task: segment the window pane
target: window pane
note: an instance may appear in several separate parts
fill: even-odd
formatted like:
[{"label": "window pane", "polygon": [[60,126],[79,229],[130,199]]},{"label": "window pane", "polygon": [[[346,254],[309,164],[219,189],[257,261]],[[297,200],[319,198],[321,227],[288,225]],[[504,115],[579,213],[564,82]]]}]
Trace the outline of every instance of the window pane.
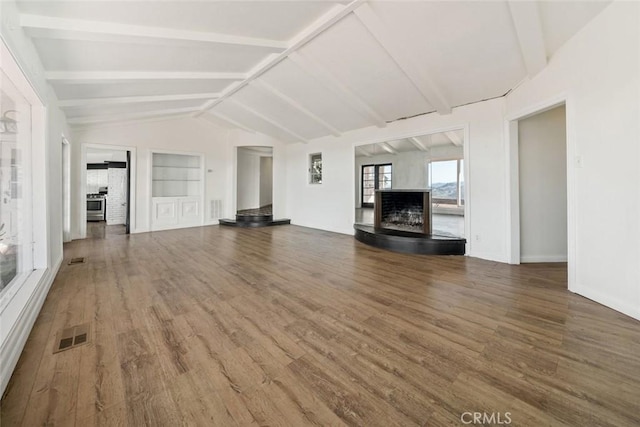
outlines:
[{"label": "window pane", "polygon": [[31,135],[31,106],[2,70],[0,90],[0,291],[22,281],[28,273],[33,270],[31,229],[31,212],[29,208],[29,201],[31,197],[30,181]]},{"label": "window pane", "polygon": [[436,161],[431,163],[431,179],[432,199],[438,199],[447,203],[457,203],[458,194],[457,171],[457,160],[451,160],[447,161]]},{"label": "window pane", "polygon": [[320,153],[310,154],[310,166],[309,170],[310,174],[310,183],[314,184],[318,184],[322,183],[322,154]]}]

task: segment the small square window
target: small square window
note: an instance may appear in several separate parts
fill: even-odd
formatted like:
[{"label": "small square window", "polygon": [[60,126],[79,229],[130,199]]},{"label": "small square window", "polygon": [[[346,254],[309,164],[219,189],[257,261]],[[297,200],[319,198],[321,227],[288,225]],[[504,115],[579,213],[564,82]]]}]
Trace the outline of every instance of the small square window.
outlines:
[{"label": "small square window", "polygon": [[320,153],[310,154],[309,181],[310,184],[322,184],[322,154]]}]

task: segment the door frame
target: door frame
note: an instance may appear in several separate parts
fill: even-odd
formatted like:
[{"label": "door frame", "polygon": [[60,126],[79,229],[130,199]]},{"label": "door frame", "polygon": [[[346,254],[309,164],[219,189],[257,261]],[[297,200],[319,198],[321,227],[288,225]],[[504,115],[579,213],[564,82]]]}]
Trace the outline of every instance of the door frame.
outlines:
[{"label": "door frame", "polygon": [[566,145],[567,163],[566,167],[567,179],[567,259],[568,289],[575,292],[576,280],[576,173],[573,162],[578,161],[577,152],[577,144],[573,130],[574,116],[573,104],[566,93],[562,93],[553,97],[523,109],[507,116],[504,124],[505,128],[507,154],[506,158],[507,184],[507,204],[510,215],[507,221],[507,255],[509,264],[520,264],[520,200],[519,177],[519,152],[518,121],[533,116],[563,105],[565,106],[566,138]]},{"label": "door frame", "polygon": [[87,176],[87,148],[103,149],[130,152],[131,164],[127,166],[130,170],[131,178],[128,183],[128,192],[130,199],[134,201],[128,208],[130,215],[130,232],[136,233],[136,186],[137,154],[136,147],[88,143],[81,143],[80,170],[80,202],[76,208],[79,209],[78,216],[80,223],[80,230],[79,228],[80,239],[86,238],[87,232],[86,198]]}]

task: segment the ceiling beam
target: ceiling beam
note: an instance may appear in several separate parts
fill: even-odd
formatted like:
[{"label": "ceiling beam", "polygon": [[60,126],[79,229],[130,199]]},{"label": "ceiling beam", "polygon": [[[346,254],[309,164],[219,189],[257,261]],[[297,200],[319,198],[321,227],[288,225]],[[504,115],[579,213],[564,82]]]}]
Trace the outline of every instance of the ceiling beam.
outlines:
[{"label": "ceiling beam", "polygon": [[97,81],[139,80],[241,80],[245,78],[247,74],[241,73],[219,72],[159,72],[145,71],[141,72],[137,71],[50,71],[45,73],[45,78],[50,81],[58,81],[66,83],[93,83]]},{"label": "ceiling beam", "polygon": [[160,43],[172,40],[184,42],[213,43],[261,47],[284,50],[288,47],[287,42],[258,38],[246,37],[224,34],[157,27],[141,26],[98,21],[92,21],[26,14],[21,14],[20,19],[20,25],[27,30],[32,37],[58,39],[99,41],[138,42],[142,40],[155,41]]},{"label": "ceiling beam", "polygon": [[251,84],[257,86],[288,104],[290,106],[299,111],[320,125],[335,136],[340,136],[341,132],[336,128],[309,110],[293,99],[289,97],[271,85],[262,80],[258,79],[253,81]]},{"label": "ceiling beam", "polygon": [[305,55],[295,52],[290,55],[289,59],[293,61],[297,66],[313,77],[326,87],[341,97],[342,100],[349,105],[359,113],[379,127],[386,127],[386,123],[382,116],[358,96],[331,74],[329,71],[316,61]]},{"label": "ceiling beam", "polygon": [[270,124],[275,127],[293,137],[300,142],[308,143],[308,140],[306,138],[300,135],[281,124],[269,117],[268,117],[249,106],[235,99],[226,100],[234,104],[255,116]]},{"label": "ceiling beam", "polygon": [[97,129],[114,125],[126,124],[135,123],[147,123],[154,122],[165,121],[169,118],[172,119],[176,119],[191,118],[192,114],[188,113],[182,114],[176,114],[169,117],[159,117],[141,118],[127,119],[108,121],[99,122],[83,124],[70,124],[73,129],[79,131],[90,128],[93,129]]},{"label": "ceiling beam", "polygon": [[420,140],[415,137],[411,137],[407,138],[417,149],[424,152],[428,152],[429,150]]},{"label": "ceiling beam", "polygon": [[164,117],[174,115],[180,115],[192,113],[192,112],[197,110],[197,108],[190,107],[188,108],[181,108],[147,111],[136,113],[119,114],[98,116],[79,117],[75,118],[70,118],[66,121],[71,125],[98,123],[122,121],[126,121],[132,119],[137,119],[157,117]]},{"label": "ceiling beam", "polygon": [[430,104],[435,107],[439,114],[451,114],[451,106],[433,79],[426,70],[418,68],[415,64],[410,53],[406,47],[407,45],[396,32],[392,32],[380,19],[372,9],[369,4],[364,4],[353,12],[356,16],[394,61],[399,68],[418,90],[426,101]]},{"label": "ceiling beam", "polygon": [[446,131],[448,132],[444,132],[444,134],[454,145],[459,147],[463,145],[463,141],[462,139],[456,132],[452,131]]},{"label": "ceiling beam", "polygon": [[250,128],[232,119],[225,115],[214,110],[209,110],[205,113],[200,116],[210,121],[208,115],[213,116],[217,119],[231,125],[232,127],[236,127],[250,133],[256,133],[256,130]]},{"label": "ceiling beam", "polygon": [[508,1],[509,8],[517,36],[521,52],[528,75],[532,77],[539,73],[547,64],[546,48],[544,38],[538,6],[537,2],[514,1]]},{"label": "ceiling beam", "polygon": [[136,103],[157,102],[189,100],[211,99],[220,95],[217,93],[199,93],[197,94],[187,94],[165,95],[143,96],[120,97],[98,98],[71,99],[67,100],[63,100],[58,102],[59,107],[64,108],[87,106],[94,106],[115,105]]},{"label": "ceiling beam", "polygon": [[347,16],[357,8],[364,3],[365,0],[354,0],[344,6],[337,4],[333,6],[330,10],[295,37],[293,39],[286,50],[276,55],[272,55],[252,70],[246,78],[239,84],[233,87],[227,88],[219,99],[211,101],[203,106],[203,110],[209,109],[214,107],[269,70],[300,48],[314,39]]},{"label": "ceiling beam", "polygon": [[377,144],[384,150],[391,154],[395,154],[394,155],[398,153],[399,152],[386,142],[381,142]]}]

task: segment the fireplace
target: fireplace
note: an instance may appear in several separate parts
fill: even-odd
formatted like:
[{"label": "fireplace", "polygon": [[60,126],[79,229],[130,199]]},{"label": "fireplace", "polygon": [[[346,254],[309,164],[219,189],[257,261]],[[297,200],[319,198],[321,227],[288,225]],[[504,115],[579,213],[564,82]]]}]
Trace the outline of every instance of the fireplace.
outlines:
[{"label": "fireplace", "polygon": [[374,228],[377,230],[385,230],[416,233],[426,235],[431,235],[431,195],[429,190],[376,190],[375,194],[374,217]]}]

